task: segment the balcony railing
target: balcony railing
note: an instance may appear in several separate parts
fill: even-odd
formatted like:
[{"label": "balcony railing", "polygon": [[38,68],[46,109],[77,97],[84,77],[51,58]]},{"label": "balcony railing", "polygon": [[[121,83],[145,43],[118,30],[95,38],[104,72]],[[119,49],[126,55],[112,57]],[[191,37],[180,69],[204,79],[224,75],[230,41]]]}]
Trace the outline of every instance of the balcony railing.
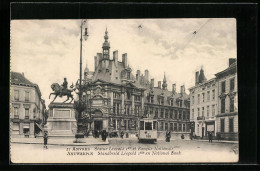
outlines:
[{"label": "balcony railing", "polygon": [[198,115],[197,120],[205,120],[205,116],[199,116]]},{"label": "balcony railing", "polygon": [[25,119],[29,119],[29,116],[25,116]]}]

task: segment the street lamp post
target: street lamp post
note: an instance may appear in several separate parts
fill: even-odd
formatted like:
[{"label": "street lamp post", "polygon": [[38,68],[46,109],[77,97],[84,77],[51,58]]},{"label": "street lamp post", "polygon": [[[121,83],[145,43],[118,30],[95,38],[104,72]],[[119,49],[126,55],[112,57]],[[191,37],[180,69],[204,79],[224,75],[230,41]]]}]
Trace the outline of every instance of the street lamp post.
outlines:
[{"label": "street lamp post", "polygon": [[[80,66],[79,85],[77,86],[78,90],[79,101],[74,101],[74,107],[77,112],[77,132],[75,136],[76,140],[73,142],[78,143],[83,143],[84,141],[84,140],[83,125],[82,113],[86,108],[86,102],[83,101],[82,96],[83,92],[82,85],[82,36],[82,31],[83,27],[86,23],[86,20],[81,20],[80,31],[81,31],[80,38]],[[85,30],[84,39],[87,40],[88,36],[87,29],[86,27]]]}]

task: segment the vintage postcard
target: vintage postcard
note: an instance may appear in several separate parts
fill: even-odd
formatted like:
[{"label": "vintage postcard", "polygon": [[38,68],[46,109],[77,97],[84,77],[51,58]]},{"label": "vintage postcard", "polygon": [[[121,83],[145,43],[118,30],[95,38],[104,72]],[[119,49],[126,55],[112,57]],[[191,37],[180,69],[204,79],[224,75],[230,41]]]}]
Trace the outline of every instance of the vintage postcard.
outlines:
[{"label": "vintage postcard", "polygon": [[24,163],[237,163],[239,159],[239,147],[237,63],[236,18],[182,18],[150,19],[94,19],[72,20],[11,20],[11,48],[10,57],[11,61],[10,88],[10,161],[15,164]]}]

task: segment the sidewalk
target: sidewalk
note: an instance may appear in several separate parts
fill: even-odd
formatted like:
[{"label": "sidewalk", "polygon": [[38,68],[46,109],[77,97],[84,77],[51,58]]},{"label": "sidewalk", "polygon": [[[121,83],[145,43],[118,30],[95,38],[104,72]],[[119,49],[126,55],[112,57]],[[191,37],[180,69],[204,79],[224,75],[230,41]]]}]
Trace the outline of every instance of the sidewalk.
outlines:
[{"label": "sidewalk", "polygon": [[[219,140],[213,140],[212,143],[230,143],[237,144],[240,142],[236,141],[231,141],[223,140],[217,141]],[[205,142],[209,142],[209,140],[201,139],[193,139],[189,141],[198,141]]]},{"label": "sidewalk", "polygon": [[[69,146],[81,146],[98,145],[107,145],[109,144],[109,140],[107,138],[106,141],[102,141],[101,138],[97,138],[97,139],[91,137],[89,138],[85,138],[85,143],[74,143],[72,142],[76,139],[73,137],[53,137],[49,137],[48,140],[48,145],[52,145]],[[42,137],[32,138],[16,138],[12,137],[10,141],[12,143],[29,144],[43,144],[43,139]]]}]

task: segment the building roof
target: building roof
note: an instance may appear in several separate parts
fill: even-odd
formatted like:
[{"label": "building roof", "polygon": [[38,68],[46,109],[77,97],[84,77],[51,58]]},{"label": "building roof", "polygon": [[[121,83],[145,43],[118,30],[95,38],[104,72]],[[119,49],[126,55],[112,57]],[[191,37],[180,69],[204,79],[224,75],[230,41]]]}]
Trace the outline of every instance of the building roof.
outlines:
[{"label": "building roof", "polygon": [[31,87],[35,87],[40,97],[41,97],[41,93],[39,88],[37,84],[35,84],[30,81],[21,73],[15,72],[11,72],[11,84],[15,85],[26,86]]},{"label": "building roof", "polygon": [[230,73],[230,71],[232,71],[236,72],[237,65],[237,61],[235,61],[235,62],[231,64],[228,68],[222,71],[215,74],[216,77],[219,78],[223,76],[225,76],[225,75]]}]

